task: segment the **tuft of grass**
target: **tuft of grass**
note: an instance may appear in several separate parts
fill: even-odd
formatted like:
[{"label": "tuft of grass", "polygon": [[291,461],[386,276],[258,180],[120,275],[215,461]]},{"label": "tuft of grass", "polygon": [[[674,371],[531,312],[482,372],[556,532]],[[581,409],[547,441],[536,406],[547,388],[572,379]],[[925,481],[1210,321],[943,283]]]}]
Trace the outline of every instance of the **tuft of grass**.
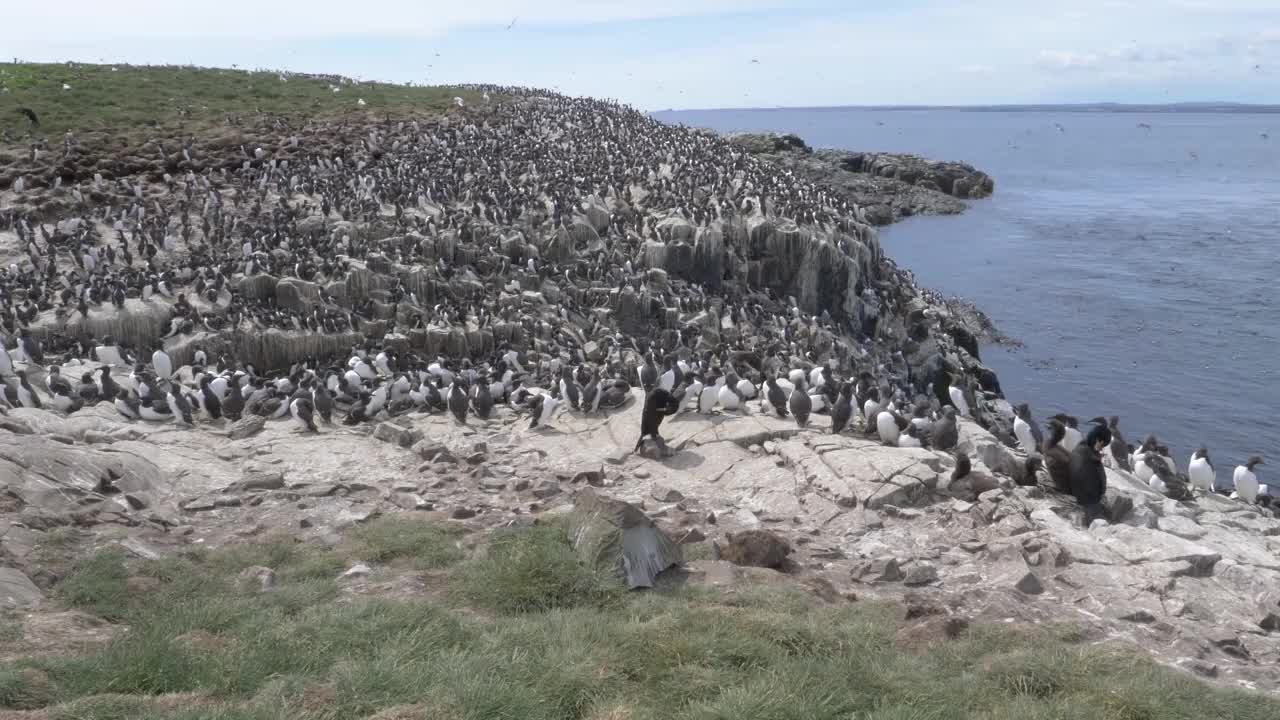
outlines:
[{"label": "tuft of grass", "polygon": [[340,117],[344,115],[393,115],[446,109],[458,95],[469,101],[478,101],[472,92],[444,86],[416,86],[357,81],[335,75],[310,75],[183,66],[150,66],[82,64],[0,63],[0,128],[20,137],[31,130],[30,123],[18,110],[27,107],[37,114],[40,124],[34,133],[55,139],[68,129],[77,132],[115,130],[160,134],[170,130],[188,132],[226,124],[226,118],[262,114],[275,115],[296,122],[304,118]]},{"label": "tuft of grass", "polygon": [[617,579],[585,564],[576,554],[562,529],[552,526],[536,526],[528,529],[495,531],[484,553],[460,567],[451,584],[451,593],[470,606],[502,613],[514,614],[580,607],[605,607],[617,603],[624,590]]},{"label": "tuft of grass", "polygon": [[377,518],[372,522],[357,529],[354,534],[354,549],[362,559],[377,563],[385,563],[401,559],[411,559],[414,566],[420,570],[436,570],[456,564],[464,557],[456,543],[460,532],[453,528],[420,520],[409,514],[398,514]]},{"label": "tuft of grass", "polygon": [[[127,574],[159,579],[158,590],[125,600],[115,611],[130,628],[108,645],[77,657],[30,660],[0,666],[0,706],[13,709],[46,708],[53,720],[419,720],[517,717],[523,720],[849,720],[955,720],[1145,720],[1210,717],[1268,720],[1280,717],[1280,703],[1268,696],[1208,687],[1194,677],[1158,666],[1134,650],[1077,643],[1059,627],[1025,632],[979,625],[923,655],[899,648],[894,607],[862,602],[833,607],[815,604],[801,593],[766,587],[725,596],[704,588],[627,594],[577,561],[560,527],[539,527],[496,533],[482,555],[449,569],[451,599],[488,612],[479,617],[462,607],[427,598],[389,599],[336,595],[333,577],[319,571],[345,562],[347,549],[307,547],[287,540],[197,552],[126,568],[117,554],[105,553],[83,560],[65,581],[59,595],[80,599],[87,608],[106,607]],[[352,543],[383,552],[386,563],[417,557],[453,536],[447,529],[412,526],[402,533],[394,523],[365,530]],[[275,567],[279,587],[269,592],[248,591],[234,580],[241,569],[255,564]]]},{"label": "tuft of grass", "polygon": [[131,599],[126,586],[128,575],[123,551],[117,548],[101,551],[75,562],[70,568],[68,576],[57,586],[58,596],[66,605],[85,610],[112,621],[123,619],[125,610]]}]

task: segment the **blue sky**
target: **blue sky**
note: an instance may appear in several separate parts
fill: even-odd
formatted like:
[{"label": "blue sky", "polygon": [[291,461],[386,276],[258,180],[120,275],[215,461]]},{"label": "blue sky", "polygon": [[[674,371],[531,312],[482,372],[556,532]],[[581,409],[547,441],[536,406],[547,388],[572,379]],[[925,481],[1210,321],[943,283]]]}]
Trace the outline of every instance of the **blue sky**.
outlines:
[{"label": "blue sky", "polygon": [[643,109],[891,104],[961,104],[1117,101],[1150,102],[1209,100],[1280,103],[1280,0],[1081,0],[1053,4],[1031,0],[973,0],[965,4],[927,0],[799,0],[474,0],[459,2],[396,0],[219,0],[197,3],[180,0],[65,0],[6,3],[0,34],[0,56],[42,61],[64,60],[258,67],[337,73],[368,79],[422,83],[490,82],[554,88],[570,94],[617,98]]}]

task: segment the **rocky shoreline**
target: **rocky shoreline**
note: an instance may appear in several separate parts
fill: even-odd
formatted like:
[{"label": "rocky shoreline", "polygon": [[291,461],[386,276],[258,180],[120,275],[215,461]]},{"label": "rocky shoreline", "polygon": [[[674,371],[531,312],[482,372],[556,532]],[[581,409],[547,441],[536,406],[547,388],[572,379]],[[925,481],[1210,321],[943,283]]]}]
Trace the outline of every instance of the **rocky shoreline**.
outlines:
[{"label": "rocky shoreline", "polygon": [[994,180],[988,175],[965,163],[929,160],[912,155],[821,149],[815,151],[801,138],[793,134],[765,133],[734,133],[727,136],[730,141],[752,153],[789,170],[808,181],[828,187],[857,204],[861,212],[860,218],[874,226],[884,226],[914,215],[949,215],[964,212],[966,206],[963,201],[989,197],[995,190]]},{"label": "rocky shoreline", "polygon": [[[970,167],[889,156],[813,154],[790,139],[757,156],[723,140],[652,122],[626,107],[492,87],[512,100],[438,115],[284,126],[274,117],[247,118],[233,133],[120,151],[130,159],[98,157],[68,141],[67,155],[6,153],[3,177],[24,187],[0,190],[0,250],[5,264],[54,266],[5,277],[8,309],[35,308],[22,337],[42,340],[47,362],[26,364],[29,384],[43,394],[52,367],[74,380],[109,365],[97,348],[136,355],[139,367],[105,367],[120,385],[145,386],[162,350],[178,389],[255,374],[292,394],[304,381],[354,385],[350,419],[302,432],[278,397],[236,420],[197,410],[194,422],[125,419],[118,403],[93,402],[69,412],[18,406],[0,413],[0,545],[9,605],[39,618],[67,568],[49,559],[113,546],[136,560],[284,534],[300,543],[332,543],[381,514],[403,513],[459,526],[475,544],[494,528],[534,524],[572,512],[587,490],[614,497],[662,529],[695,582],[710,586],[797,581],[828,603],[878,597],[903,603],[905,619],[925,633],[980,622],[1071,623],[1086,641],[1121,640],[1142,647],[1163,662],[1226,684],[1276,691],[1280,650],[1280,523],[1260,509],[1213,495],[1185,503],[1163,498],[1124,470],[1109,469],[1111,523],[1080,530],[1073,501],[1041,486],[1007,436],[1011,413],[994,374],[980,363],[981,319],[923,288],[885,256],[858,192],[874,193],[891,217],[960,206],[950,193],[989,193],[993,185]],[[893,446],[874,439],[875,424],[859,417],[837,434],[827,414],[814,414],[807,428],[745,399],[734,408],[680,414],[662,428],[674,453],[633,450],[644,399],[636,381],[657,350],[717,378],[739,376],[755,387],[785,371],[875,378],[907,404],[939,405],[949,385],[961,389],[985,427],[963,418],[955,450]],[[413,397],[446,371],[456,379],[469,371],[509,395],[478,417]],[[533,389],[573,386],[576,368],[607,389],[611,403],[530,417]],[[81,305],[44,287],[48,275],[76,284],[112,276],[122,297]],[[421,586],[423,578],[380,577],[376,560],[368,561],[352,592]],[[140,252],[128,261],[95,253],[119,237]],[[828,187],[789,179],[787,169],[835,179]],[[404,403],[384,402],[404,378]],[[743,537],[764,538],[764,549],[743,546]],[[189,288],[188,309],[169,296]]]}]

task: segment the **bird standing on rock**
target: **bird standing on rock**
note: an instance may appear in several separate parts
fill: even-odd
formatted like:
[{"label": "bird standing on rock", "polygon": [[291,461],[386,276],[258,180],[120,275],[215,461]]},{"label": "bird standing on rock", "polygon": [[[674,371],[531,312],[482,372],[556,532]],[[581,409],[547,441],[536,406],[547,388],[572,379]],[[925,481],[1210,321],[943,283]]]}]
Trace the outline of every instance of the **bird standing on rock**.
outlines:
[{"label": "bird standing on rock", "polygon": [[648,438],[653,438],[664,456],[667,452],[667,446],[659,431],[660,425],[666,416],[676,414],[679,410],[679,401],[672,393],[660,388],[656,388],[647,394],[641,416],[641,423],[640,434],[632,453],[638,453],[643,449],[644,441]]},{"label": "bird standing on rock", "polygon": [[1193,453],[1188,468],[1188,475],[1192,486],[1207,494],[1211,494],[1215,491],[1216,473],[1211,461],[1207,448],[1201,447]]},{"label": "bird standing on rock", "polygon": [[788,407],[800,428],[805,428],[808,423],[813,404],[812,400],[806,392],[804,376],[801,375],[788,401]]},{"label": "bird standing on rock", "polygon": [[943,417],[933,424],[932,437],[932,444],[935,449],[946,451],[956,447],[959,441],[958,425],[955,408],[949,406],[943,410]]},{"label": "bird standing on rock", "polygon": [[466,391],[462,387],[462,378],[456,378],[450,387],[447,403],[450,411],[459,423],[465,424],[468,412],[469,403]]},{"label": "bird standing on rock", "polygon": [[1022,403],[1014,407],[1015,416],[1013,428],[1016,437],[1023,451],[1029,455],[1037,452],[1041,445],[1042,441],[1040,430],[1033,417],[1027,403]]},{"label": "bird standing on rock", "polygon": [[1236,467],[1233,476],[1235,491],[1235,496],[1251,504],[1257,501],[1260,484],[1255,471],[1256,466],[1266,464],[1261,456],[1251,456],[1245,464]]}]

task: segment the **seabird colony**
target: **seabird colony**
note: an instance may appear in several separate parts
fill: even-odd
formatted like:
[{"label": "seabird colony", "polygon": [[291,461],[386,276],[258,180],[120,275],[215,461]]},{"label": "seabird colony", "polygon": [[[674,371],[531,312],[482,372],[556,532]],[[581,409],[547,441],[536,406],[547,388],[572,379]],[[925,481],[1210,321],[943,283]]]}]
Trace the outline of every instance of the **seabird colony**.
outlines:
[{"label": "seabird colony", "polygon": [[[43,139],[32,144],[0,209],[0,232],[12,238],[8,265],[0,270],[0,408],[45,407],[68,413],[106,402],[129,420],[214,426],[249,415],[292,419],[304,433],[335,423],[356,424],[412,412],[449,412],[461,423],[471,415],[486,419],[504,403],[544,426],[562,411],[595,415],[628,402],[635,386],[647,393],[639,450],[667,413],[768,412],[806,426],[814,414],[830,414],[832,432],[863,432],[895,446],[955,449],[957,416],[974,418],[1028,452],[1028,463],[1010,471],[1032,482],[1042,462],[1055,486],[1070,491],[1070,455],[1084,437],[1074,417],[1057,415],[1043,434],[1026,405],[1004,405],[994,376],[977,362],[976,340],[946,312],[946,303],[884,257],[860,209],[846,198],[769,164],[709,132],[663,124],[619,104],[516,88],[474,86],[483,103],[458,102],[444,115],[314,121],[301,126],[263,115],[253,130],[229,116],[226,124],[252,140],[237,144],[220,137],[149,140],[132,163],[91,162],[70,132],[54,150]],[[1097,419],[1113,449],[1105,459],[1173,497],[1225,488],[1202,447],[1183,475],[1154,436],[1135,447],[1120,440],[1117,418]],[[1256,456],[1234,473],[1241,498],[1257,498]]]}]

